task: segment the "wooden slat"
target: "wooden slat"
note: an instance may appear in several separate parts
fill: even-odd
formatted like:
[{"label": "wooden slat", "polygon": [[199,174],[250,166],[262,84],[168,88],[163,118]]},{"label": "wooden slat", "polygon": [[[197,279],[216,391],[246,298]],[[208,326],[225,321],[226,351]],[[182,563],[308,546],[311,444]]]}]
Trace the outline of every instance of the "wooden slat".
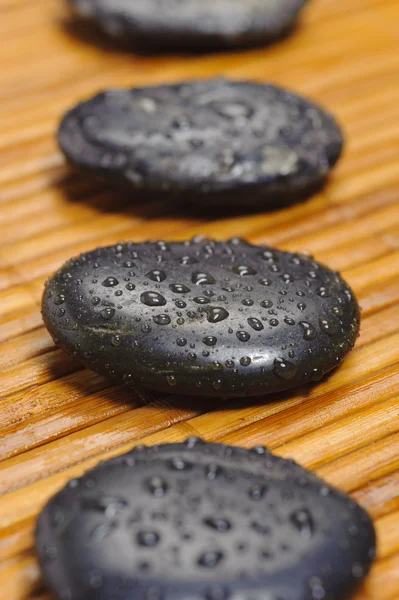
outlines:
[{"label": "wooden slat", "polygon": [[[266,49],[198,56],[136,56],[113,46],[110,41],[71,20],[66,3],[43,0],[0,0],[2,52],[0,58],[0,394],[0,596],[12,600],[52,600],[41,579],[35,555],[33,534],[36,517],[46,500],[67,482],[101,461],[137,445],[182,440],[190,434],[246,447],[263,443],[280,455],[292,457],[355,497],[372,514],[378,537],[378,560],[355,600],[397,600],[399,594],[399,168],[398,145],[399,59],[397,54],[399,10],[398,0],[311,0],[294,35]],[[266,402],[205,400],[150,394],[146,402],[137,394],[79,366],[55,347],[41,320],[40,304],[44,280],[72,255],[121,240],[182,239],[198,234],[224,239],[235,236],[289,250],[305,252],[344,274],[359,298],[363,311],[361,334],[352,355],[327,378],[317,384],[268,398]],[[279,83],[326,105],[343,124],[347,140],[345,153],[325,189],[309,201],[273,212],[234,213],[173,208],[160,200],[152,203],[68,168],[54,138],[59,118],[70,105],[103,89],[221,75]]]}]

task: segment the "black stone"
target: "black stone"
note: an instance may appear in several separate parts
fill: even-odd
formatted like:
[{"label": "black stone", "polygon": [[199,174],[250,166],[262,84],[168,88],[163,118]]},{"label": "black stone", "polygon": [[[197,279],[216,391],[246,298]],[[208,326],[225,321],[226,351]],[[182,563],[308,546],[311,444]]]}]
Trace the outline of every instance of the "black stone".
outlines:
[{"label": "black stone", "polygon": [[359,308],[352,291],[338,274],[304,256],[253,245],[239,239],[222,242],[197,238],[183,243],[150,242],[137,244],[129,243],[98,249],[69,261],[47,282],[43,297],[42,310],[45,323],[56,343],[85,366],[127,384],[165,392],[213,396],[250,396],[280,391],[317,380],[340,363],[354,344],[359,330]]},{"label": "black stone", "polygon": [[256,207],[276,207],[302,200],[318,190],[325,182],[342,151],[343,139],[340,129],[332,116],[310,101],[274,86],[245,82],[232,82],[217,79],[150,88],[106,91],[79,105],[66,114],[60,125],[58,137],[61,148],[70,161],[76,165],[123,182],[151,197],[164,197],[171,201],[205,205],[209,204],[248,209]]},{"label": "black stone", "polygon": [[108,35],[131,44],[133,48],[153,50],[211,50],[250,47],[264,45],[280,38],[290,32],[307,0],[144,0],[68,0],[79,16],[94,20]]},{"label": "black stone", "polygon": [[248,450],[189,439],[186,443],[136,449],[122,456],[102,464],[79,479],[71,482],[49,502],[39,517],[36,533],[38,553],[45,580],[58,600],[188,600],[245,600],[252,598],[267,600],[309,600],[314,599],[345,600],[354,592],[368,572],[375,553],[375,532],[370,518],[365,511],[345,494],[330,486],[292,461],[275,457],[262,447]]}]

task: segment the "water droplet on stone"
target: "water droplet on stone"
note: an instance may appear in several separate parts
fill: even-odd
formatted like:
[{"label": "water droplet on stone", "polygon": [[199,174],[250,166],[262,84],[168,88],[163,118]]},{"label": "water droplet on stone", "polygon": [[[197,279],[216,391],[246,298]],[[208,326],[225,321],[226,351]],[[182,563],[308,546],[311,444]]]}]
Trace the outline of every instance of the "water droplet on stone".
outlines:
[{"label": "water droplet on stone", "polygon": [[166,378],[168,385],[172,387],[176,386],[177,382],[176,377],[173,375],[168,375]]},{"label": "water droplet on stone", "polygon": [[102,523],[102,524],[95,528],[91,535],[92,542],[96,543],[100,543],[106,538],[112,534],[117,528],[117,522],[113,521]]},{"label": "water droplet on stone", "polygon": [[218,361],[214,361],[212,364],[212,369],[216,371],[224,370],[223,369],[223,364]]},{"label": "water droplet on stone", "polygon": [[267,454],[267,448],[263,446],[256,446],[252,448],[251,447],[251,452],[256,455],[261,456],[265,456],[263,455]]},{"label": "water droplet on stone", "polygon": [[187,340],[184,338],[178,338],[176,342],[178,346],[182,347],[186,345],[187,344]]},{"label": "water droplet on stone", "polygon": [[255,302],[251,299],[247,298],[243,300],[242,303],[244,306],[248,306],[248,307],[253,305],[254,303]]},{"label": "water droplet on stone", "polygon": [[267,486],[259,484],[260,485],[255,485],[249,489],[248,494],[249,498],[254,501],[259,501],[263,499],[265,495],[268,490]]},{"label": "water droplet on stone", "polygon": [[205,443],[200,437],[196,436],[191,436],[186,440],[186,444],[187,448],[191,449],[198,446],[202,445]]},{"label": "water droplet on stone", "polygon": [[103,281],[102,284],[105,287],[114,287],[118,285],[119,283],[119,281],[114,277],[110,276]]},{"label": "water droplet on stone", "polygon": [[214,480],[222,474],[222,469],[219,465],[215,464],[210,464],[206,469],[205,475],[208,480]]},{"label": "water droplet on stone", "polygon": [[216,282],[215,278],[211,275],[207,273],[201,272],[195,272],[194,274],[193,272],[191,279],[194,285],[211,285],[216,283]]},{"label": "water droplet on stone", "polygon": [[261,307],[268,309],[272,307],[273,306],[273,302],[269,300],[264,300],[260,303]]},{"label": "water droplet on stone", "polygon": [[137,534],[137,543],[142,546],[149,547],[153,547],[157,545],[160,539],[160,537],[158,533],[153,531],[139,531]]},{"label": "water droplet on stone", "polygon": [[306,308],[306,304],[302,302],[301,302],[297,304],[297,308],[301,311],[304,311]]},{"label": "water droplet on stone", "polygon": [[161,314],[153,317],[153,321],[158,325],[167,325],[171,323],[171,321],[170,317],[166,314]]},{"label": "water droplet on stone", "polygon": [[149,492],[154,496],[159,498],[165,496],[168,490],[168,486],[165,480],[159,477],[155,476],[146,481],[146,486]]},{"label": "water droplet on stone", "polygon": [[206,310],[207,318],[208,322],[213,323],[217,323],[224,320],[229,317],[229,313],[228,312],[225,308],[221,307],[211,307],[204,309]]},{"label": "water droplet on stone", "polygon": [[59,305],[63,304],[64,303],[66,299],[64,295],[62,294],[59,294],[55,295],[53,300],[54,304]]},{"label": "water droplet on stone", "polygon": [[112,518],[117,515],[124,510],[128,506],[128,502],[123,498],[105,495],[104,496],[83,498],[81,502],[82,509],[87,510],[95,510],[104,513],[106,517]]},{"label": "water droplet on stone", "polygon": [[240,359],[240,363],[241,365],[246,367],[250,365],[251,363],[251,358],[246,356]]},{"label": "water droplet on stone", "polygon": [[317,291],[317,293],[320,297],[325,298],[331,297],[331,290],[325,286],[321,286]]},{"label": "water droplet on stone", "polygon": [[257,274],[256,270],[251,267],[243,265],[237,265],[232,268],[233,272],[241,277],[255,275]]},{"label": "water droplet on stone", "polygon": [[275,359],[273,371],[276,376],[285,381],[289,381],[294,378],[297,372],[297,367],[292,363],[283,359]]},{"label": "water droplet on stone", "polygon": [[129,283],[126,285],[126,289],[129,291],[133,291],[135,289],[135,285],[131,283]]},{"label": "water droplet on stone", "polygon": [[251,328],[255,330],[256,331],[260,331],[264,329],[264,326],[260,320],[256,318],[249,318],[247,321]]},{"label": "water droplet on stone", "polygon": [[264,250],[261,255],[264,260],[268,262],[274,262],[277,260],[277,256],[274,251],[270,250]]},{"label": "water droplet on stone", "polygon": [[239,341],[244,342],[250,341],[249,340],[251,336],[250,335],[250,334],[244,331],[239,331],[235,334]]},{"label": "water droplet on stone", "polygon": [[146,274],[146,278],[147,277],[153,281],[160,283],[166,279],[166,273],[162,270],[152,270]]},{"label": "water droplet on stone", "polygon": [[209,103],[209,104],[217,114],[230,120],[236,121],[237,120],[242,120],[246,121],[252,117],[254,113],[253,107],[246,103],[242,101],[232,101],[234,100],[226,101],[221,101],[215,100]]},{"label": "water droplet on stone", "polygon": [[99,297],[95,296],[94,296],[91,301],[94,306],[98,305],[101,301]]},{"label": "water droplet on stone", "polygon": [[190,288],[182,284],[171,284],[169,287],[172,292],[181,294],[185,294],[190,292]]},{"label": "water droplet on stone", "polygon": [[309,539],[313,536],[314,526],[313,520],[308,510],[309,509],[301,509],[294,512],[290,517],[290,521],[303,537]]},{"label": "water droplet on stone", "polygon": [[210,303],[210,299],[204,296],[198,296],[200,297],[196,297],[192,300],[198,304],[202,304],[201,305]]},{"label": "water droplet on stone", "polygon": [[166,304],[166,300],[162,295],[157,292],[151,291],[146,291],[148,292],[143,292],[140,297],[141,302],[146,305],[149,306],[162,306]]},{"label": "water droplet on stone", "polygon": [[199,566],[207,568],[214,568],[220,563],[224,556],[222,552],[218,551],[209,551],[200,555],[197,562]]},{"label": "water droplet on stone", "polygon": [[111,341],[112,346],[117,347],[119,347],[120,346],[122,341],[121,336],[117,335],[113,335],[115,336],[112,336]]},{"label": "water droplet on stone", "polygon": [[331,336],[335,335],[339,330],[339,326],[337,322],[327,318],[323,318],[319,320],[321,330],[328,335]]},{"label": "water droplet on stone", "polygon": [[317,336],[317,331],[315,327],[311,324],[306,322],[300,322],[300,325],[303,331],[303,338],[308,341],[314,340]]},{"label": "water droplet on stone", "polygon": [[220,533],[222,533],[230,530],[231,528],[231,523],[227,519],[215,517],[210,517],[203,520],[204,524]]},{"label": "water droplet on stone", "polygon": [[101,317],[105,320],[109,320],[113,317],[115,313],[115,309],[110,308],[106,308],[100,311],[100,313]]},{"label": "water droplet on stone", "polygon": [[213,336],[207,336],[203,338],[202,342],[208,346],[214,346],[217,342],[217,338]]},{"label": "water droplet on stone", "polygon": [[264,286],[268,286],[272,285],[272,281],[271,280],[266,278],[263,278],[259,280],[259,283]]},{"label": "water droplet on stone", "polygon": [[176,457],[175,457],[170,460],[169,465],[172,470],[179,471],[187,471],[192,469],[193,465],[190,463],[180,458]]},{"label": "water droplet on stone", "polygon": [[197,259],[191,256],[183,256],[180,260],[180,264],[185,266],[197,263],[198,262]]}]

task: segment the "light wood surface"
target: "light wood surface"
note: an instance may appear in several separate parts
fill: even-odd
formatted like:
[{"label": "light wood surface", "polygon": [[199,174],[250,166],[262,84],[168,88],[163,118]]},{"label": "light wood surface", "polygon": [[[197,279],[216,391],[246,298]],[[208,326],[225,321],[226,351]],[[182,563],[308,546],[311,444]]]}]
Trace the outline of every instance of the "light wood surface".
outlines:
[{"label": "light wood surface", "polygon": [[[282,456],[291,456],[356,498],[374,517],[379,541],[377,562],[356,600],[397,600],[399,596],[399,140],[399,7],[398,0],[312,0],[293,36],[267,49],[207,56],[167,56],[139,57],[122,50],[70,19],[62,0],[0,0],[0,511],[0,597],[9,600],[51,600],[41,581],[33,546],[33,529],[36,516],[47,499],[70,479],[106,457],[126,451],[135,444],[180,440],[190,435],[246,446],[265,444]],[[354,351],[339,369],[319,384],[265,400],[263,405],[238,400],[227,404],[210,400],[187,404],[171,396],[145,406],[133,393],[85,370],[55,348],[42,323],[39,308],[44,279],[66,259],[82,251],[121,240],[183,239],[196,234],[205,234],[220,239],[238,235],[283,249],[308,252],[332,267],[340,270],[356,291],[363,309],[362,332]],[[221,75],[277,82],[324,103],[341,121],[348,137],[345,155],[325,191],[305,203],[276,212],[221,216],[208,212],[181,212],[160,202],[147,204],[68,170],[53,137],[60,115],[75,102],[108,87],[146,84]]]}]

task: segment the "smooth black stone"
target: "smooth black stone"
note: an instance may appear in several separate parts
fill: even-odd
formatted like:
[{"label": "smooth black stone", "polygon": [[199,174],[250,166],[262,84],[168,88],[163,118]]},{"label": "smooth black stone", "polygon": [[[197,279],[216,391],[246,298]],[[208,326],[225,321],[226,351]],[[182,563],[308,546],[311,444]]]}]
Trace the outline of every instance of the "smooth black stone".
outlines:
[{"label": "smooth black stone", "polygon": [[185,443],[138,449],[102,464],[79,479],[72,481],[47,504],[37,523],[37,549],[45,580],[58,600],[147,600],[151,598],[167,600],[249,600],[308,600],[315,599],[344,600],[350,597],[367,574],[375,554],[376,539],[371,519],[363,509],[347,496],[289,460],[281,459],[258,447],[251,450],[205,443],[197,439],[190,439]]},{"label": "smooth black stone", "polygon": [[73,108],[62,120],[58,134],[60,147],[73,164],[131,186],[150,198],[155,195],[177,203],[248,208],[258,207],[273,208],[303,200],[322,187],[341,154],[343,143],[342,131],[332,116],[310,101],[271,85],[215,79],[148,88],[106,91]]},{"label": "smooth black stone", "polygon": [[80,16],[93,20],[108,34],[132,45],[132,48],[162,50],[210,50],[252,47],[268,44],[290,32],[307,0],[143,0],[68,0],[72,6]]},{"label": "smooth black stone", "polygon": [[183,243],[148,242],[139,244],[129,243],[95,250],[69,261],[47,282],[43,296],[42,309],[44,321],[56,343],[85,366],[127,384],[170,393],[215,396],[251,396],[276,392],[321,379],[323,375],[338,365],[353,346],[358,335],[360,318],[358,304],[351,290],[338,274],[306,257],[249,244],[239,239],[222,242],[197,238]]}]

